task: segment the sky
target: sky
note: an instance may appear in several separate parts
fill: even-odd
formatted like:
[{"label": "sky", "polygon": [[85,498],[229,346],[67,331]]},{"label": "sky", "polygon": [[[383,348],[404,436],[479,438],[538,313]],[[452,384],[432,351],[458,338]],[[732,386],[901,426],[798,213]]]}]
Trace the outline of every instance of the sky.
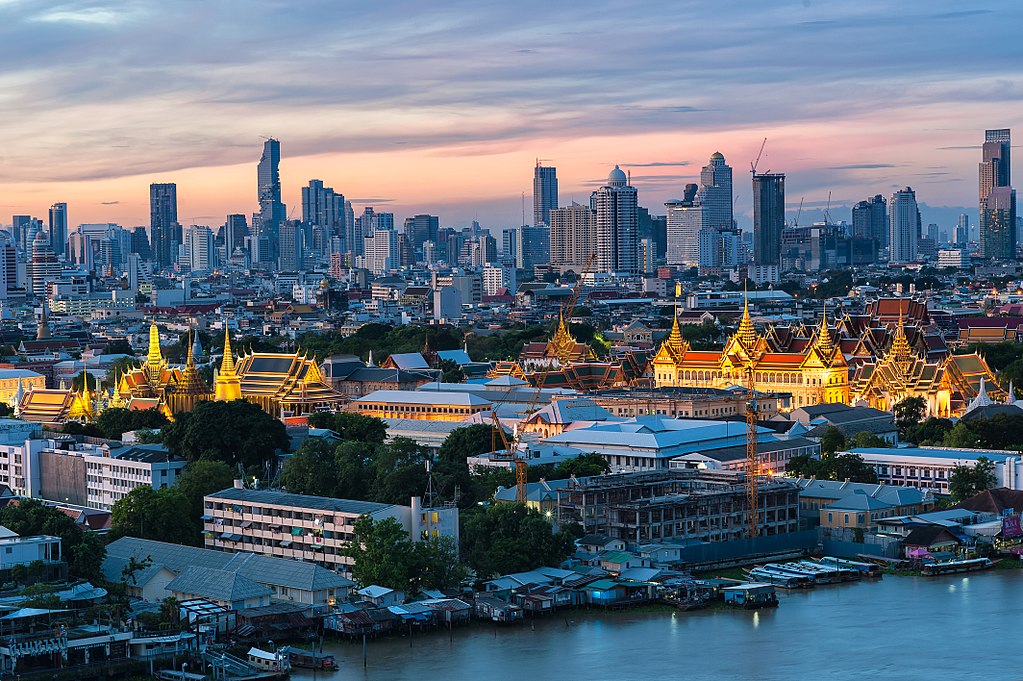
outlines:
[{"label": "sky", "polygon": [[643,205],[663,214],[663,201],[678,197],[715,150],[734,167],[736,216],[741,227],[751,224],[750,164],[767,137],[759,171],[786,172],[790,221],[803,200],[802,222],[817,217],[830,200],[832,218],[849,220],[848,207],[866,197],[912,185],[929,218],[948,226],[963,206],[976,213],[977,167],[984,128],[1010,127],[1023,140],[1023,40],[1023,2],[1006,1],[728,1],[481,0],[340,2],[336,0],[246,0],[102,1],[0,0],[0,114],[6,139],[0,147],[0,225],[16,213],[41,216],[52,202],[67,201],[71,223],[148,224],[148,184],[177,182],[181,223],[220,225],[227,213],[256,211],[256,166],[265,136],[281,140],[284,199],[290,214],[300,218],[300,187],[318,177],[361,208],[368,205],[404,216],[425,212],[441,215],[442,226],[465,226],[475,217],[486,227],[510,227],[531,214],[531,172],[537,158],[558,168],[561,203],[583,202],[616,163],[629,170]]}]

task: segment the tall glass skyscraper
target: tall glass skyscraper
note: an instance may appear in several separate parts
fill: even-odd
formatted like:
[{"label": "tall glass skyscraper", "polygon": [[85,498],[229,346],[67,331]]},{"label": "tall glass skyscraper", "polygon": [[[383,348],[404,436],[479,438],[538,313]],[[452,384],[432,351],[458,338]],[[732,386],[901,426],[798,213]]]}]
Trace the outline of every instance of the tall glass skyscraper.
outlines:
[{"label": "tall glass skyscraper", "polygon": [[754,263],[759,266],[781,266],[781,243],[785,212],[785,174],[761,174],[753,173],[754,226],[753,232],[754,246]]},{"label": "tall glass skyscraper", "polygon": [[635,273],[640,272],[638,226],[638,198],[636,189],[628,184],[628,179],[625,173],[616,165],[609,175],[606,185],[595,191],[591,197],[591,207],[595,210],[596,218],[597,255],[593,270],[599,272],[612,272]]},{"label": "tall glass skyscraper", "polygon": [[279,239],[280,225],[286,218],[286,208],[282,201],[282,195],[279,168],[281,157],[280,141],[269,137],[264,143],[262,155],[257,168],[258,199],[260,205],[259,220],[255,230],[257,238],[265,238],[271,252],[267,254],[259,253],[259,261],[265,262],[275,260],[279,252]]},{"label": "tall glass skyscraper", "polygon": [[555,167],[545,166],[538,160],[534,169],[533,192],[533,198],[534,212],[533,225],[550,225],[550,211],[559,207],[558,184]]},{"label": "tall glass skyscraper", "polygon": [[1015,192],[1011,188],[1011,177],[1010,160],[1011,140],[1010,129],[992,129],[985,131],[985,141],[982,148],[982,160],[979,166],[979,211],[978,232],[980,257],[992,259],[1014,259],[1016,243],[1015,232],[1016,208]]},{"label": "tall glass skyscraper", "polygon": [[63,259],[66,252],[66,248],[68,233],[68,226],[67,203],[54,203],[49,210],[49,232],[51,248],[58,259]]},{"label": "tall glass skyscraper", "polygon": [[160,269],[172,266],[176,261],[178,254],[178,248],[182,242],[182,230],[178,221],[177,208],[176,183],[155,183],[150,185],[150,238],[153,257]]}]

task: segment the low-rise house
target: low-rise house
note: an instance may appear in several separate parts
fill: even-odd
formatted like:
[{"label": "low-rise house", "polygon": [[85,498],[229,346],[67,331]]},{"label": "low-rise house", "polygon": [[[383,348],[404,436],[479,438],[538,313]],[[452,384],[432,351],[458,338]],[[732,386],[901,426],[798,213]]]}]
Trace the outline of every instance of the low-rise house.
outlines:
[{"label": "low-rise house", "polygon": [[[159,602],[171,594],[170,585],[189,569],[195,567],[227,572],[234,572],[251,581],[269,589],[271,601],[297,603],[312,612],[321,611],[347,599],[354,584],[351,580],[315,564],[248,553],[229,553],[213,550],[129,537],[124,537],[109,544],[102,568],[106,579],[112,583],[124,583],[129,594],[153,602]],[[184,587],[189,582],[180,582],[175,587]]]},{"label": "low-rise house", "polygon": [[524,615],[522,607],[518,605],[491,595],[477,594],[474,600],[474,611],[477,618],[492,621],[498,623],[505,623],[512,622],[522,619]]},{"label": "low-rise house", "polygon": [[874,522],[887,518],[925,513],[934,507],[935,499],[931,491],[910,487],[882,484],[857,483],[846,481],[819,480],[815,478],[799,478],[793,480],[799,490],[799,502],[800,516],[812,524],[819,524],[826,508],[854,494],[864,494],[888,505],[888,508],[879,508],[869,511],[877,514],[877,519],[871,518]]},{"label": "low-rise house", "polygon": [[22,537],[5,527],[0,526],[0,577],[5,581],[10,581],[12,572],[17,568],[26,568],[33,564],[42,564],[45,573],[38,576],[43,579],[60,579],[66,577],[66,562],[63,557],[60,537],[45,535],[39,535]]},{"label": "low-rise house", "polygon": [[198,598],[206,599],[234,612],[269,605],[272,592],[269,587],[259,584],[235,571],[198,567],[189,567],[167,584],[166,589],[178,602]]},{"label": "low-rise house", "polygon": [[371,585],[355,591],[364,600],[378,607],[385,607],[397,605],[405,602],[405,594],[401,591],[377,585]]},{"label": "low-rise house", "polygon": [[961,543],[958,537],[951,532],[948,528],[936,525],[915,528],[903,541],[904,556],[908,557],[921,550],[931,553],[952,551],[959,547]]}]

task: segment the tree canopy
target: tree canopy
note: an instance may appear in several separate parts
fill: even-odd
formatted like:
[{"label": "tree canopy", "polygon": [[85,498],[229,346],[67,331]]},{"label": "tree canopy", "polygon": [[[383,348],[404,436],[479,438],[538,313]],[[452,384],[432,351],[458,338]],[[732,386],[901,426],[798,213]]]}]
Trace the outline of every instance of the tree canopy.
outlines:
[{"label": "tree canopy", "polygon": [[403,526],[393,518],[386,518],[378,522],[367,516],[363,516],[356,521],[354,527],[354,539],[344,549],[344,555],[353,559],[352,578],[362,585],[378,585],[400,590],[411,596],[425,589],[436,589],[458,585],[464,577],[464,570],[458,560],[458,550],[452,537],[442,537],[413,541]]},{"label": "tree canopy", "polygon": [[103,437],[110,439],[120,439],[123,433],[141,429],[150,430],[160,430],[170,422],[163,413],[155,409],[137,410],[132,410],[121,408],[107,408],[102,411],[96,419],[95,426],[101,432]]},{"label": "tree canopy", "polygon": [[381,419],[360,414],[345,412],[339,412],[335,414],[321,412],[310,415],[308,422],[311,427],[329,429],[334,431],[344,440],[380,444],[385,441],[387,432],[386,423]]},{"label": "tree canopy", "polygon": [[920,396],[908,397],[895,404],[893,410],[897,427],[901,433],[906,432],[909,428],[918,424],[924,419],[927,413],[927,404],[924,398]]},{"label": "tree canopy", "polygon": [[486,508],[478,507],[462,513],[460,533],[463,559],[483,580],[497,575],[529,570],[542,566],[557,566],[572,552],[574,534],[568,530],[554,532],[552,526],[536,510],[528,509],[522,504],[501,503]]},{"label": "tree canopy", "polygon": [[168,487],[157,490],[148,485],[142,485],[132,490],[124,497],[116,502],[112,508],[110,533],[112,537],[130,536],[180,544],[194,545],[199,543],[199,532],[196,524],[200,516],[192,516],[190,502],[183,492],[175,487]]},{"label": "tree canopy", "polygon": [[995,467],[993,462],[986,457],[980,456],[974,466],[956,465],[953,469],[949,479],[949,492],[955,502],[960,502],[993,487],[996,482]]},{"label": "tree canopy", "polygon": [[163,441],[172,453],[182,456],[189,462],[201,459],[210,459],[222,461],[232,466],[240,464],[252,474],[264,474],[274,458],[276,451],[289,451],[290,441],[284,423],[265,412],[257,405],[244,400],[227,401],[199,401],[192,411],[175,415],[175,420],[162,430]]}]

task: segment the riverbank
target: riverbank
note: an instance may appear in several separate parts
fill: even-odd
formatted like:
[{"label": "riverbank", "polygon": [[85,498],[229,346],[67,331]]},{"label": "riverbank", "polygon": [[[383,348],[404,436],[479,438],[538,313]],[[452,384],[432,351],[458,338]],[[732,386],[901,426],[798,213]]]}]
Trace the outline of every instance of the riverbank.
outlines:
[{"label": "riverbank", "polygon": [[[767,610],[619,611],[576,610],[568,627],[562,617],[538,618],[525,626],[486,626],[456,627],[450,635],[382,639],[369,646],[364,669],[361,644],[327,641],[323,649],[336,657],[342,669],[328,676],[318,672],[316,681],[420,681],[437,677],[450,681],[516,681],[560,677],[599,681],[619,681],[623,678],[668,679],[684,678],[688,681],[797,681],[822,677],[839,681],[915,681],[922,678],[976,679],[1013,678],[1012,658],[1005,653],[1004,639],[990,632],[1013,631],[1023,608],[1023,573],[1013,570],[940,577],[902,577],[856,582],[825,588],[779,593],[781,608]],[[919,655],[953,631],[957,646],[936,655]],[[294,681],[313,681],[312,671],[298,670],[292,674]]]}]

